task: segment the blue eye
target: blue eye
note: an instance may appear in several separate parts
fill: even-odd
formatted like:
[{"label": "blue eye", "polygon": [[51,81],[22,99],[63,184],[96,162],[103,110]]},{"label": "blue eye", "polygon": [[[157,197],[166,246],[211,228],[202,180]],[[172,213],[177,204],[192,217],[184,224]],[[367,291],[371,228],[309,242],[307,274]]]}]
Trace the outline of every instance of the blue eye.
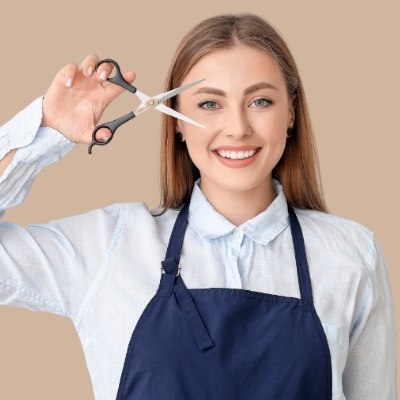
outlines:
[{"label": "blue eye", "polygon": [[261,98],[254,100],[253,104],[254,103],[258,102],[258,106],[255,107],[257,108],[262,108],[267,106],[268,105],[274,103],[270,100],[265,98]]},{"label": "blue eye", "polygon": [[198,104],[199,108],[200,108],[208,110],[214,110],[217,108],[213,107],[202,107],[205,105],[211,105],[209,104],[214,105],[212,104],[216,105],[216,102],[214,101],[210,101],[206,100],[208,101],[204,101]]},{"label": "blue eye", "polygon": [[[216,107],[217,103],[214,101],[210,100],[206,100],[201,102],[198,104],[198,107],[205,110],[215,111],[219,108]],[[265,108],[269,105],[273,104],[274,103],[270,100],[266,98],[260,98],[255,100],[254,99],[253,103],[256,104],[255,108]]]}]

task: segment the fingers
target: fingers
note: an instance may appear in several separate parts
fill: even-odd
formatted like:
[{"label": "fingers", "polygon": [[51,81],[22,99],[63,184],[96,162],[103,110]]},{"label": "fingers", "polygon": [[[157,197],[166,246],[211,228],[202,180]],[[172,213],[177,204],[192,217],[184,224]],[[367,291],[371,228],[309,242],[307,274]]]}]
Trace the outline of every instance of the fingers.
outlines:
[{"label": "fingers", "polygon": [[[113,84],[106,86],[104,91],[105,97],[106,105],[108,105],[119,95],[125,91],[126,90],[122,87],[118,85],[111,85]],[[128,71],[124,73],[122,73],[123,78],[129,83],[131,83],[134,81],[136,77],[136,73],[133,71]]]},{"label": "fingers", "polygon": [[98,68],[96,72],[96,77],[101,81],[106,81],[107,79],[110,75],[114,67],[114,65],[110,63],[106,62],[103,62]]},{"label": "fingers", "polygon": [[80,70],[85,77],[89,77],[94,76],[98,81],[103,82],[109,77],[113,69],[113,65],[110,63],[102,63],[98,68],[96,72],[96,65],[99,61],[99,58],[97,54],[89,54],[83,61],[80,66]]},{"label": "fingers", "polygon": [[60,70],[56,76],[56,79],[59,80],[60,84],[61,84],[67,87],[71,87],[75,78],[78,68],[76,64],[71,62],[67,64]]},{"label": "fingers", "polygon": [[88,77],[92,76],[92,75],[95,70],[95,66],[96,64],[99,60],[99,58],[97,54],[89,54],[82,62],[79,68],[82,72],[85,77]]},{"label": "fingers", "polygon": [[[111,136],[112,132],[107,128],[101,128],[96,131],[95,138],[96,140],[101,142],[102,141],[104,142],[108,140]],[[87,143],[88,144],[91,142]]]},{"label": "fingers", "polygon": [[65,65],[58,73],[59,79],[62,79],[62,83],[67,87],[72,87],[73,84],[76,78],[78,71],[86,77],[94,77],[100,82],[106,81],[113,69],[113,65],[110,63],[104,63],[100,65],[97,71],[95,69],[98,62],[99,58],[97,54],[89,54],[82,62],[78,68],[77,64],[72,62]]}]

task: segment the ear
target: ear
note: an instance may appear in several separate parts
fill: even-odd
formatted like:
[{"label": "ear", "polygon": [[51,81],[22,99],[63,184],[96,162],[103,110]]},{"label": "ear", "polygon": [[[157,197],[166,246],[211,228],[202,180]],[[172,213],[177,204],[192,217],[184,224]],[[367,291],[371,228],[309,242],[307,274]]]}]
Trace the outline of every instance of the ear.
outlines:
[{"label": "ear", "polygon": [[179,119],[176,120],[175,132],[182,132],[182,121]]}]

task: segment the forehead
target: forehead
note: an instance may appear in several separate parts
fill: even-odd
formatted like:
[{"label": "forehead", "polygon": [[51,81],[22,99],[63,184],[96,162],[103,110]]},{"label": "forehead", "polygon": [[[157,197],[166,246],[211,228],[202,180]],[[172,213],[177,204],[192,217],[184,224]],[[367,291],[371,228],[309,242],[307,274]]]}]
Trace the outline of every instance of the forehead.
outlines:
[{"label": "forehead", "polygon": [[249,86],[257,82],[264,81],[270,82],[280,90],[284,90],[285,87],[284,80],[278,65],[274,59],[264,51],[241,45],[226,49],[219,49],[211,52],[200,58],[185,77],[182,84],[186,84],[195,80],[205,78],[206,80],[200,84],[203,86],[215,86],[227,91]]}]

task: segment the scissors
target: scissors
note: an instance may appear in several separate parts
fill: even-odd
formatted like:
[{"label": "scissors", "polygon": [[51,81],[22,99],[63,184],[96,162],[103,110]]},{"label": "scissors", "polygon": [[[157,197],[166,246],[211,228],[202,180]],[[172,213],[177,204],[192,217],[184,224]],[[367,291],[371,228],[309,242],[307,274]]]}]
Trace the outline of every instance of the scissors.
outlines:
[{"label": "scissors", "polygon": [[[168,107],[161,103],[166,100],[201,82],[206,79],[202,79],[160,94],[156,96],[150,97],[141,92],[134,86],[127,82],[123,77],[119,66],[117,62],[111,59],[103,59],[96,63],[96,71],[101,64],[107,62],[113,64],[116,70],[115,76],[107,78],[107,81],[118,85],[129,91],[139,97],[141,103],[134,112],[130,112],[123,116],[110,122],[96,126],[92,134],[92,141],[88,148],[88,153],[91,154],[93,145],[105,145],[111,142],[114,134],[118,127],[140,114],[153,108],[159,111],[185,121],[199,127],[204,128],[204,126]],[[101,128],[108,128],[111,132],[111,136],[105,141],[98,141],[96,138],[96,132]]]}]

